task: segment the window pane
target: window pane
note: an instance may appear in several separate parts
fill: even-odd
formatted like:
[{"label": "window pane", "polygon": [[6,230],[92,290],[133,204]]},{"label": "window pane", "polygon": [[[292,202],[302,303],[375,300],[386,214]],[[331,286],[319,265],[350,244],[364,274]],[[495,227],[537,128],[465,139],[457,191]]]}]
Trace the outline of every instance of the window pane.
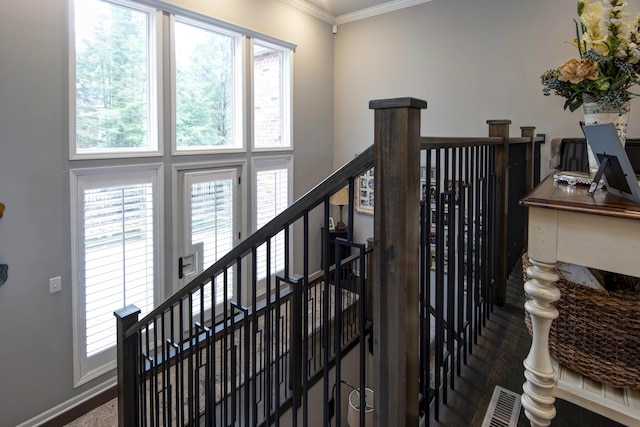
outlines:
[{"label": "window pane", "polygon": [[80,154],[141,151],[155,149],[156,144],[150,142],[150,109],[149,42],[148,38],[150,21],[149,13],[97,0],[75,1],[75,42],[76,60],[75,64],[76,82],[76,152]]},{"label": "window pane", "polygon": [[254,144],[256,148],[282,147],[289,146],[289,142],[285,140],[283,130],[283,52],[255,43],[254,48],[254,128],[255,140]]},{"label": "window pane", "polygon": [[[288,168],[282,168],[283,169],[258,170],[256,176],[257,201],[256,205],[256,228],[259,229],[288,207],[289,203],[288,190]],[[284,269],[285,251],[284,232],[282,231],[270,240],[271,244],[270,259],[270,274],[274,274]],[[259,280],[264,279],[267,275],[267,260],[266,245],[264,244],[258,248],[257,255],[257,276]]]},{"label": "window pane", "polygon": [[175,22],[175,30],[176,144],[178,150],[195,149],[228,148],[234,146],[233,123],[233,72],[234,38],[180,22]]},{"label": "window pane", "polygon": [[154,307],[154,267],[153,192],[152,183],[111,186],[85,190],[83,195],[85,304],[86,356],[90,357],[116,344],[116,324],[113,312],[129,304],[135,304],[142,312],[142,317]]},{"label": "window pane", "polygon": [[[202,245],[203,269],[208,268],[234,247],[234,229],[233,188],[234,178],[222,178],[230,173],[203,173],[187,174],[187,180],[190,190],[190,245]],[[216,305],[224,301],[224,278],[221,274],[215,278],[215,299]],[[227,274],[227,299],[233,298],[234,292],[233,270],[229,270]],[[205,309],[211,309],[211,282],[204,286],[204,295]],[[200,291],[194,294],[193,315],[200,313]]]}]

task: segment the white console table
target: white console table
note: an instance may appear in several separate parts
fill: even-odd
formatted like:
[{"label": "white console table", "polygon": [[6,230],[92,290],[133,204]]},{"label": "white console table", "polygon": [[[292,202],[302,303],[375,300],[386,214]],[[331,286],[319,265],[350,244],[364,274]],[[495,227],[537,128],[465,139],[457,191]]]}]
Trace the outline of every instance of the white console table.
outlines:
[{"label": "white console table", "polygon": [[556,413],[554,404],[556,396],[626,425],[640,425],[640,391],[614,388],[594,381],[566,369],[550,356],[548,341],[551,324],[558,316],[558,311],[552,304],[560,298],[560,292],[554,284],[558,277],[555,267],[559,261],[640,277],[640,205],[608,193],[604,190],[597,190],[592,198],[586,194],[587,187],[555,183],[551,174],[520,202],[529,209],[528,252],[532,266],[526,270],[530,279],[523,285],[530,299],[525,305],[526,311],[530,314],[532,327],[532,343],[530,351],[524,362],[526,381],[523,386],[522,404],[532,427],[549,426]]}]

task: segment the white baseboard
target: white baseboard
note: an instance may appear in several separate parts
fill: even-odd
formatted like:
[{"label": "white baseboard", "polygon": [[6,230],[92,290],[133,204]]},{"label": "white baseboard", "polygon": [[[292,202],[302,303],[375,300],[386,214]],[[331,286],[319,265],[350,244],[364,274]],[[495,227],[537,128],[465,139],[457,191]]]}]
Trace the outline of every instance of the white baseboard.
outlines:
[{"label": "white baseboard", "polygon": [[36,427],[41,425],[54,419],[61,414],[66,412],[76,407],[117,384],[116,378],[112,378],[92,388],[87,390],[72,398],[20,424],[15,427]]}]

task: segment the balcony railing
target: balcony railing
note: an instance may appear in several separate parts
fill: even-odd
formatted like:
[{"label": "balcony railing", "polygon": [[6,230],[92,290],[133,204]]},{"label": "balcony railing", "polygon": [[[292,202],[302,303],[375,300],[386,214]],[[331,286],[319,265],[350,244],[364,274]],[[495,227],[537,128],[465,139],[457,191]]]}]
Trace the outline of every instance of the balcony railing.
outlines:
[{"label": "balcony railing", "polygon": [[[460,370],[494,304],[504,302],[506,276],[510,265],[509,254],[519,252],[524,242],[508,237],[513,226],[516,236],[524,236],[525,218],[513,220],[510,208],[537,179],[539,144],[545,138],[533,136],[533,128],[523,128],[521,137],[509,138],[509,121],[490,121],[488,138],[441,138],[419,137],[421,102],[412,98],[371,102],[376,116],[375,144],[324,181],[139,321],[139,310],[129,305],[118,312],[118,364],[119,422],[121,426],[201,425],[280,425],[341,425],[347,412],[347,399],[353,388],[360,389],[359,407],[365,407],[365,386],[374,389],[376,425],[406,425],[423,416],[432,408],[437,412]],[[360,223],[354,211],[356,180],[373,166],[375,176],[374,235],[368,246],[352,239]],[[329,250],[330,196],[346,185],[350,188],[346,239],[336,239],[334,251]],[[286,259],[283,272],[269,272],[272,239],[283,231],[286,255],[299,248],[295,257]],[[311,271],[311,233],[322,227],[323,269]],[[248,289],[249,294],[216,300],[215,292],[204,292],[211,283]],[[258,249],[265,244],[267,276],[262,293],[257,286]],[[329,253],[342,254],[348,245],[351,255],[329,263]],[[363,426],[368,415],[364,411],[355,417]],[[525,183],[516,190],[515,182]]]}]

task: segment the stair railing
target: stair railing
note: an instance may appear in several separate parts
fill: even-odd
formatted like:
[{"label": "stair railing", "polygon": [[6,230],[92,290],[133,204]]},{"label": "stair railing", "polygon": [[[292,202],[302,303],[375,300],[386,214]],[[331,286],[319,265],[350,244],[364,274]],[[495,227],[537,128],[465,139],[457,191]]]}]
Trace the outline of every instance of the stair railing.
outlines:
[{"label": "stair railing", "polygon": [[[446,402],[447,377],[454,388],[453,365],[472,353],[473,343],[494,303],[501,303],[507,272],[509,200],[523,196],[510,194],[510,153],[519,145],[525,148],[525,168],[519,168],[527,189],[539,178],[539,145],[545,138],[533,136],[533,128],[523,128],[522,138],[509,138],[509,121],[489,121],[489,138],[420,138],[420,110],[427,107],[424,101],[407,98],[371,102],[376,124],[374,145],[349,162],[240,244],[141,320],[137,308],[130,306],[116,312],[118,323],[118,354],[119,426],[205,423],[209,425],[278,425],[285,410],[290,410],[292,426],[322,416],[325,426],[341,411],[342,351],[359,344],[360,388],[365,384],[365,336],[373,331],[376,425],[407,425],[425,415],[433,398]],[[353,242],[354,228],[355,179],[374,165],[375,197],[373,251]],[[331,266],[328,261],[330,196],[346,185],[350,188],[347,239],[336,241],[336,254],[342,246],[352,246],[356,254]],[[283,271],[272,280],[270,271],[271,239],[283,232],[287,255],[293,234],[302,238],[301,274],[296,275],[288,257]],[[310,228],[322,225],[323,269],[318,272],[309,271]],[[256,291],[257,250],[265,244],[267,273],[265,298],[260,299]],[[249,280],[251,294],[246,307],[239,292],[232,301],[225,293],[230,281]],[[429,171],[426,179],[430,188],[432,167],[434,171],[434,206],[430,198],[421,202],[420,163]],[[309,394],[313,378],[323,381],[322,415],[315,413]],[[224,304],[217,304],[216,292],[210,292],[210,305],[205,304],[206,286],[221,286]],[[434,324],[436,344],[428,339]],[[431,246],[432,224],[437,233]],[[406,308],[418,304],[415,314]],[[435,390],[429,383],[435,375]]]}]

